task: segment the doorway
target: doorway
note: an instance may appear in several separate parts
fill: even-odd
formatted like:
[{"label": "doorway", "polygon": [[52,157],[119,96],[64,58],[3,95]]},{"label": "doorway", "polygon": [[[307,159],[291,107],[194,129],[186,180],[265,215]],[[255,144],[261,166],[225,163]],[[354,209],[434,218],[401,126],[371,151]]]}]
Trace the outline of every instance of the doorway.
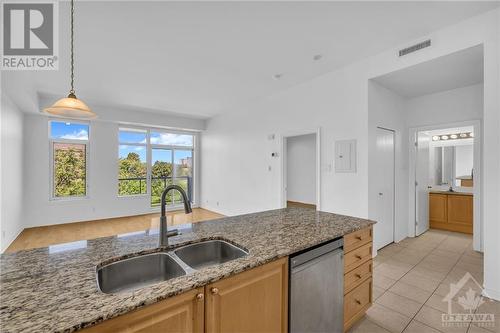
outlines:
[{"label": "doorway", "polygon": [[376,192],[376,205],[375,212],[377,223],[374,227],[375,229],[374,233],[378,235],[375,246],[379,249],[389,244],[394,242],[395,238],[395,131],[393,130],[380,127],[376,127],[376,148],[375,167],[377,176],[374,182],[374,189]]},{"label": "doorway", "polygon": [[299,207],[319,210],[320,194],[319,188],[320,184],[319,156],[320,152],[319,137],[319,130],[299,133],[291,133],[282,136],[282,192],[282,200],[281,207]]},{"label": "doorway", "polygon": [[410,129],[410,138],[416,142],[414,148],[410,148],[410,166],[414,168],[413,172],[415,183],[413,205],[410,209],[414,217],[415,233],[416,237],[431,228],[459,232],[473,235],[474,245],[474,250],[480,250],[481,246],[480,242],[481,234],[479,201],[480,195],[480,127],[479,121],[472,121],[445,125],[439,125]]}]

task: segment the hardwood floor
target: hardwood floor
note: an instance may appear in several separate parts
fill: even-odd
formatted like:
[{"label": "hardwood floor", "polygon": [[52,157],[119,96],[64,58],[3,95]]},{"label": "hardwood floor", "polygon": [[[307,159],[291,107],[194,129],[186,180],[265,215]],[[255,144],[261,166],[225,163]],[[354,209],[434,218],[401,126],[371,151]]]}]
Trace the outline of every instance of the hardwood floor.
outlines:
[{"label": "hardwood floor", "polygon": [[291,201],[287,201],[287,207],[294,207],[307,208],[316,209],[316,205],[312,204],[310,204],[299,202]]},{"label": "hardwood floor", "polygon": [[[110,236],[137,231],[145,230],[158,227],[159,223],[159,213],[88,221],[30,228],[24,229],[21,233],[7,249],[5,253],[15,252],[22,250],[44,247],[51,245]],[[214,212],[199,208],[193,208],[192,214],[186,214],[182,211],[167,212],[167,221],[168,225],[175,225],[199,222],[223,217],[223,215]]]}]

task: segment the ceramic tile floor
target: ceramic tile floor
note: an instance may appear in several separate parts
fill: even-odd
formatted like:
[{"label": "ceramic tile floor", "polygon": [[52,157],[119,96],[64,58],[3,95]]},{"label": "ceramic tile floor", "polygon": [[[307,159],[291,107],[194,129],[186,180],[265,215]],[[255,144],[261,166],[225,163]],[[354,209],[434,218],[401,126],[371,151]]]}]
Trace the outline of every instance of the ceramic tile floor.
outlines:
[{"label": "ceramic tile floor", "polygon": [[[479,297],[483,280],[483,255],[472,250],[472,236],[463,234],[434,230],[430,230],[416,238],[409,238],[381,249],[374,260],[373,289],[373,304],[364,317],[349,330],[350,333],[402,333],[427,333],[440,332],[483,333],[500,332],[500,302]],[[442,315],[449,313],[449,307],[454,314],[475,313],[477,319],[479,314],[494,314],[494,321],[481,323],[472,321],[470,316],[459,323],[451,325],[443,324]],[[450,283],[458,284],[458,292],[450,294]],[[478,307],[473,306],[478,301],[485,301]],[[446,301],[446,295],[450,296],[450,302]]]}]

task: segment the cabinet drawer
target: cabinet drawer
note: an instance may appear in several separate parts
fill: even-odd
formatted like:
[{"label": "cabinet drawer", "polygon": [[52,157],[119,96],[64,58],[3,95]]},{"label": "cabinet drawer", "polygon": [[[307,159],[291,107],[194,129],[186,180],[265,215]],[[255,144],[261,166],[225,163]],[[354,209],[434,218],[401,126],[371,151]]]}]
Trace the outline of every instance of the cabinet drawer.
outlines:
[{"label": "cabinet drawer", "polygon": [[372,299],[372,279],[370,278],[364,282],[360,285],[344,296],[344,329],[347,329],[362,316],[363,316],[367,308],[371,305]]},{"label": "cabinet drawer", "polygon": [[366,262],[372,258],[372,242],[364,245],[352,251],[345,254],[344,263],[344,271],[345,273],[349,272],[355,268]]},{"label": "cabinet drawer", "polygon": [[346,253],[351,251],[367,243],[372,241],[372,228],[370,225],[370,227],[362,229],[344,236],[344,252]]},{"label": "cabinet drawer", "polygon": [[346,294],[359,285],[365,280],[372,276],[372,260],[370,260],[349,272],[345,274],[344,281],[344,293]]}]

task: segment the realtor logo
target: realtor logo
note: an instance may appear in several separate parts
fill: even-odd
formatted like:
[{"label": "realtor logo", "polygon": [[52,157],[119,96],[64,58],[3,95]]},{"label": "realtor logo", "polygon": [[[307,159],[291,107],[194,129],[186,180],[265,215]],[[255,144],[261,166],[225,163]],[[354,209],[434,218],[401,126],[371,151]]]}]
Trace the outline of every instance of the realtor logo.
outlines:
[{"label": "realtor logo", "polygon": [[58,69],[57,63],[58,39],[57,33],[58,31],[58,13],[57,2],[2,2],[2,50],[1,69],[8,70],[51,70]]},{"label": "realtor logo", "polygon": [[[444,297],[443,302],[447,302],[448,310],[446,314],[442,314],[442,323],[443,327],[448,327],[452,326],[457,327],[467,327],[471,323],[480,327],[488,327],[493,328],[495,325],[495,316],[491,313],[484,313],[480,308],[484,303],[492,301],[483,297],[484,292],[481,284],[477,282],[471,274],[468,272],[456,283],[450,283],[450,292]],[[453,309],[457,302],[461,309]]]}]

